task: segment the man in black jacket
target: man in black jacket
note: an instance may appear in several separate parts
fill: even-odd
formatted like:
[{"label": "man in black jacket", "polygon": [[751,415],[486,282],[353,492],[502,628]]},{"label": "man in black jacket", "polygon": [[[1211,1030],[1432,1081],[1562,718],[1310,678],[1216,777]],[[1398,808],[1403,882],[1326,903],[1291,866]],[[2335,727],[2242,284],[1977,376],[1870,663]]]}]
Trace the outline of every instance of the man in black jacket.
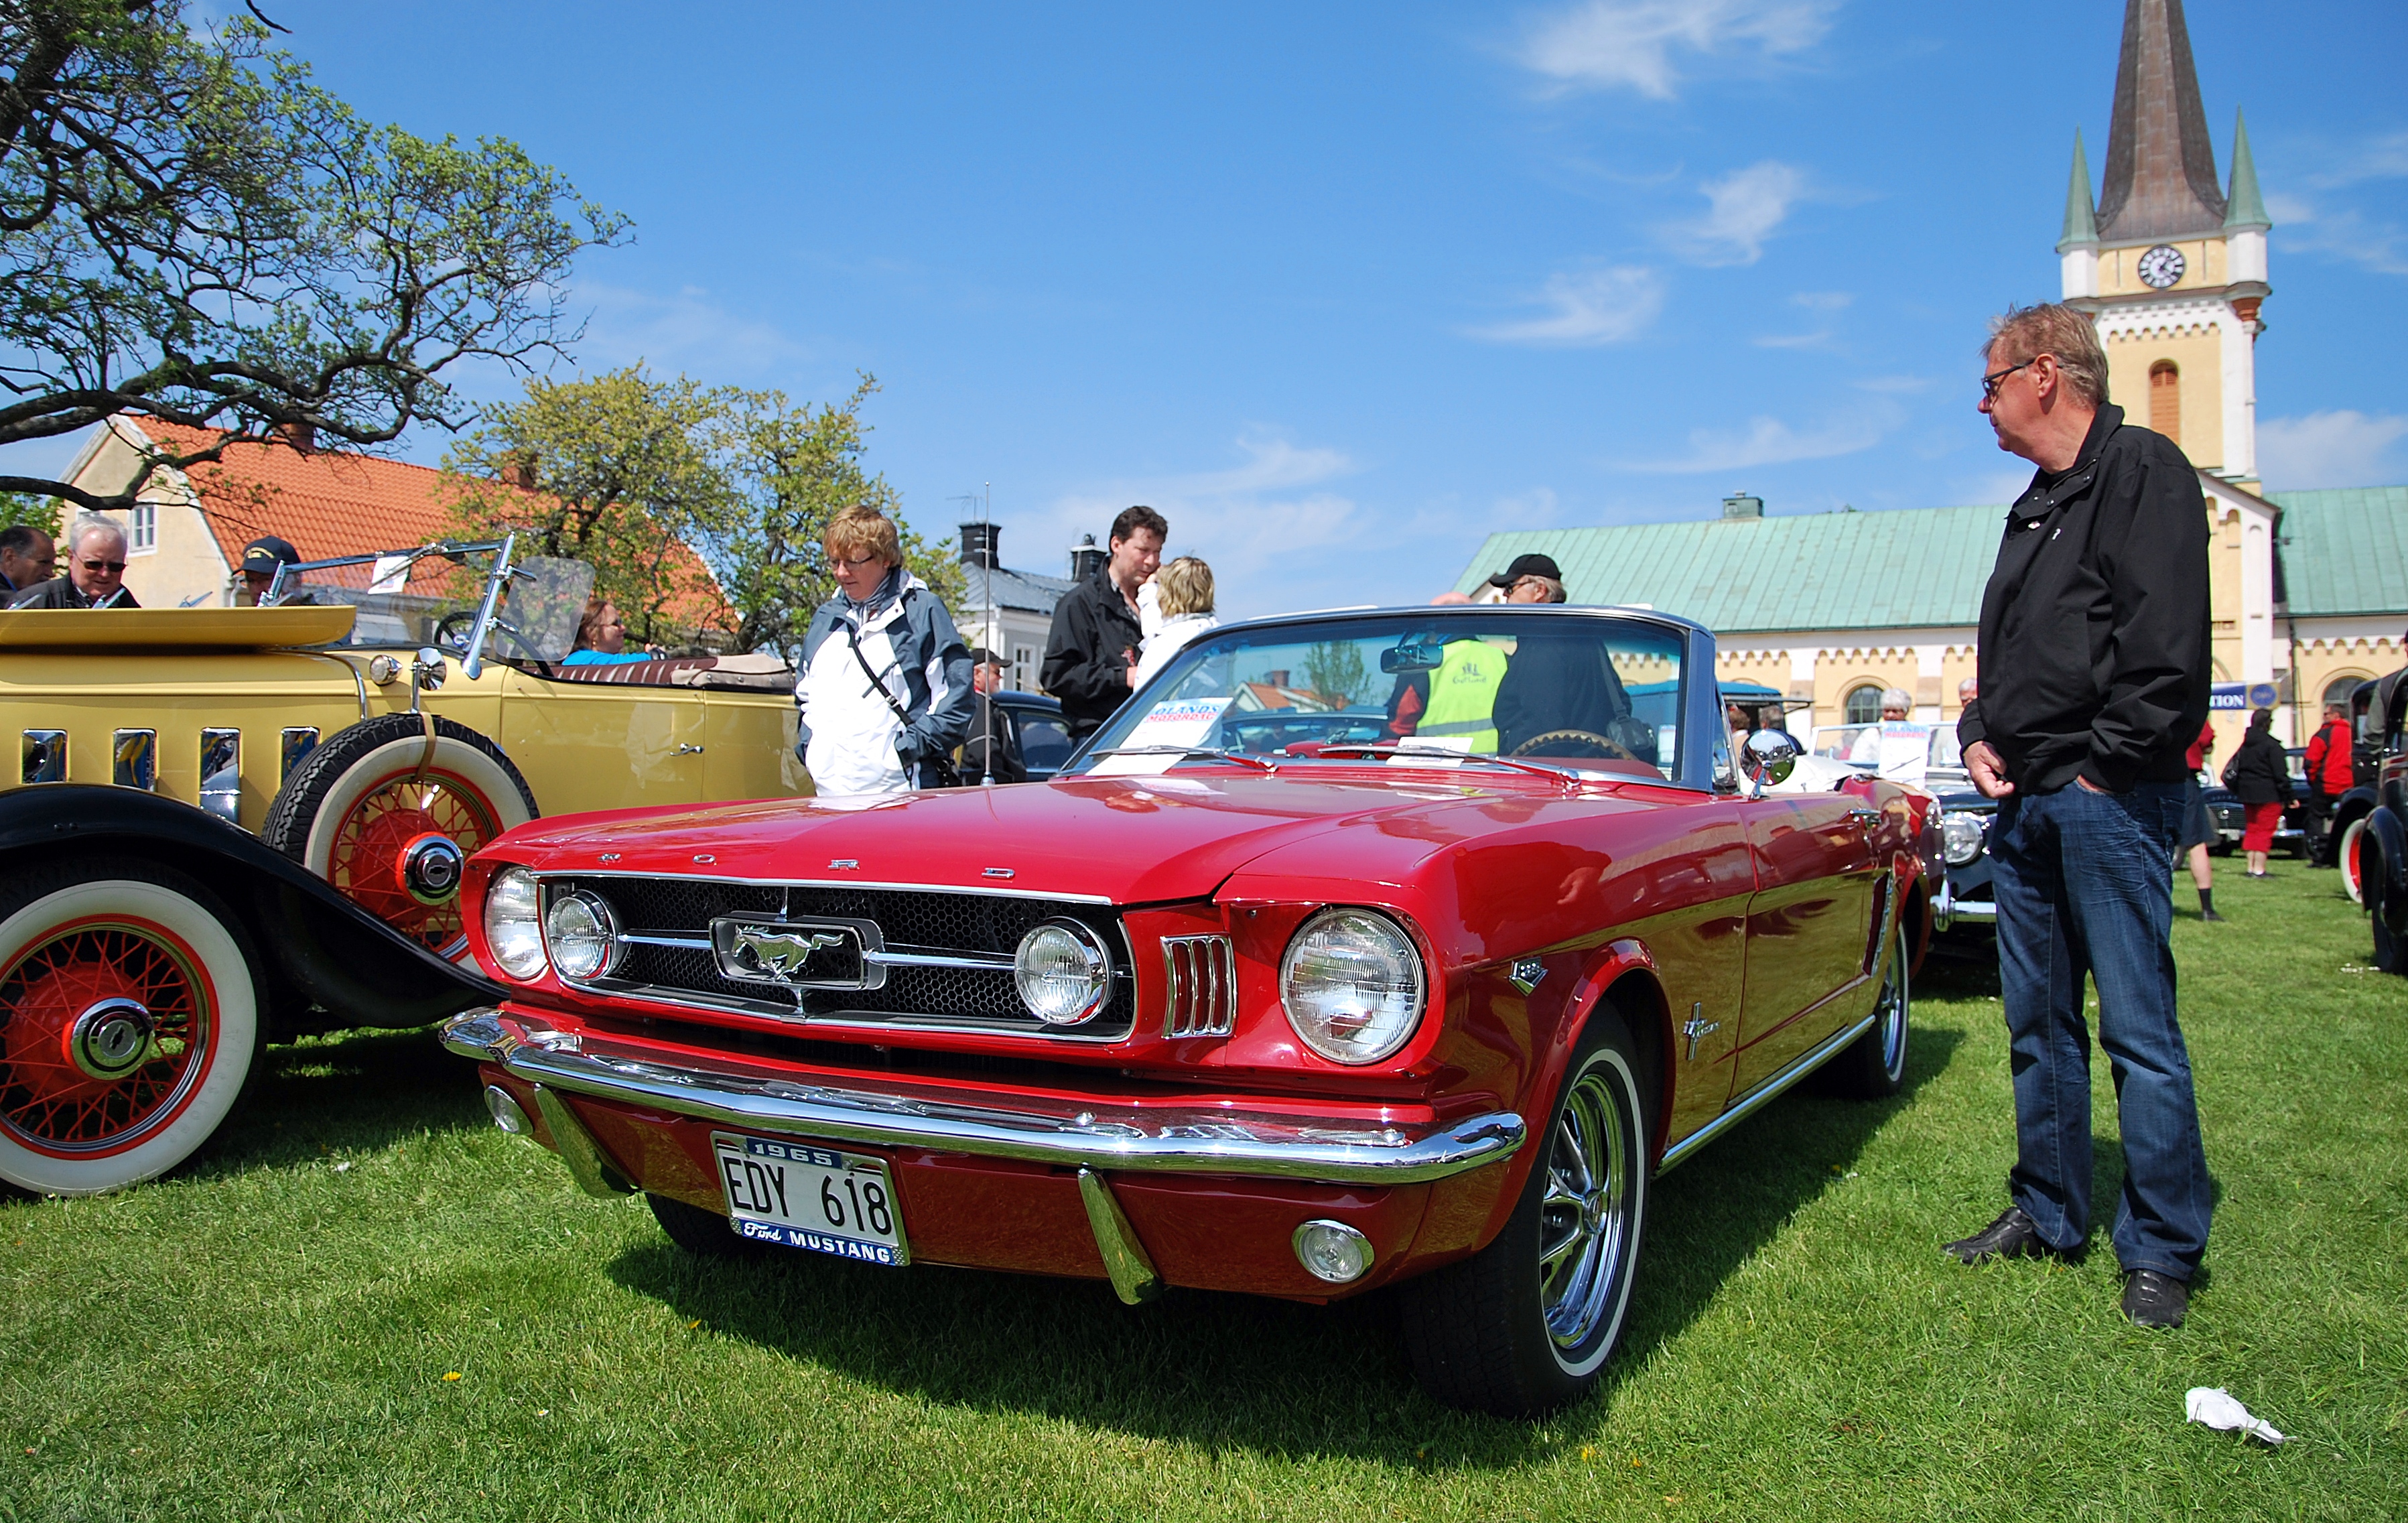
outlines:
[{"label": "man in black jacket", "polygon": [[79,516],[69,527],[64,538],[69,550],[66,572],[26,588],[8,601],[11,609],[73,610],[79,609],[132,609],[140,606],[122,583],[128,553],[125,532],[114,520],[89,514]]},{"label": "man in black jacket", "polygon": [[1129,697],[1142,635],[1137,593],[1157,571],[1168,527],[1163,516],[1149,507],[1131,506],[1117,516],[1110,533],[1108,560],[1095,574],[1065,594],[1057,604],[1040,671],[1041,686],[1062,703],[1068,733],[1076,740],[1098,729]]},{"label": "man in black jacket", "polygon": [[2034,462],[2038,474],[2011,509],[1996,568],[1984,596],[1978,643],[1978,694],[1958,723],[1965,762],[1976,787],[2000,803],[1992,837],[2002,993],[2010,1036],[2019,1142],[2007,1210],[1983,1232],[1946,1246],[1963,1260],[2076,1254],[2087,1241],[2092,1172],[2086,974],[2099,988],[2099,1036],[2114,1071],[2126,1169],[2112,1240],[2126,1275],[2123,1313],[2141,1327],[2179,1326],[2209,1232],[2211,1198],[2187,1055],[2176,1017],[2169,884],[2184,800],[2185,751],[2202,725],[2211,693],[2208,527],[2198,474],[2170,439],[2129,424],[2106,396],[2107,366],[2090,317],[2064,306],[2014,309],[1997,323],[1985,357],[1982,404],[2002,449]]}]

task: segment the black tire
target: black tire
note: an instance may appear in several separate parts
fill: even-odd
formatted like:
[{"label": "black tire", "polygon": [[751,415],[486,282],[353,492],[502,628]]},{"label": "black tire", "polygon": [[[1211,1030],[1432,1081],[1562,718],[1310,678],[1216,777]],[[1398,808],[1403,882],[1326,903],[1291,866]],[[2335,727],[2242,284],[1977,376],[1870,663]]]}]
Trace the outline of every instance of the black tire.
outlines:
[{"label": "black tire", "polygon": [[181,1163],[213,1136],[251,1086],[263,1030],[260,962],[246,927],[208,888],[182,872],[137,857],[102,857],[25,870],[0,882],[0,1180],[38,1194],[83,1195],[115,1190],[150,1179]]},{"label": "black tire", "polygon": [[[407,937],[449,958],[464,955],[466,936],[458,917],[456,877],[446,892],[428,897],[413,893],[400,874],[396,849],[405,841],[437,834],[455,844],[463,860],[501,832],[539,816],[535,798],[522,774],[494,741],[450,719],[436,717],[431,759],[421,715],[403,713],[376,716],[342,731],[315,748],[287,779],[269,809],[261,833],[265,842],[322,878]],[[422,778],[435,785],[422,792]]]},{"label": "black tire", "polygon": [[[1648,1095],[1652,1090],[1619,1016],[1600,1009],[1573,1054],[1562,1090],[1526,1146],[1538,1150],[1520,1200],[1498,1238],[1477,1254],[1400,1286],[1403,1337],[1418,1378],[1429,1395],[1445,1404],[1511,1417],[1536,1417],[1576,1400],[1593,1387],[1624,1334],[1640,1253],[1650,1170]],[[1556,1245],[1570,1248],[1551,1270],[1543,1254]],[[1588,1191],[1581,1191],[1576,1163],[1587,1170]]]},{"label": "black tire", "polygon": [[2400,903],[2401,896],[2392,888],[2389,878],[2391,865],[2386,861],[2378,840],[2371,830],[2362,836],[2360,844],[2362,890],[2372,929],[2373,967],[2391,974],[2408,974],[2408,904]]},{"label": "black tire", "polygon": [[1874,1024],[1826,1066],[1824,1072],[1833,1092],[1854,1099],[1871,1100],[1890,1098],[1899,1092],[1904,1077],[1909,1042],[1911,1009],[1910,970],[1904,952],[1902,927],[1892,928],[1874,1010]]},{"label": "black tire", "polygon": [[660,1194],[646,1192],[646,1200],[665,1234],[681,1249],[701,1257],[728,1259],[756,1257],[762,1250],[759,1244],[740,1237],[733,1230],[728,1217]]}]

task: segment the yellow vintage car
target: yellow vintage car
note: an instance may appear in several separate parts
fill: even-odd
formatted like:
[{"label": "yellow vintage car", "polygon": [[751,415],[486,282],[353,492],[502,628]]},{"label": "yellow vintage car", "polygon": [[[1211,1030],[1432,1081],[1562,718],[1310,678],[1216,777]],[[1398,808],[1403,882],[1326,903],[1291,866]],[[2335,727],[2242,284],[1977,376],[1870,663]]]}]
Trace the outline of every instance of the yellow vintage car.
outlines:
[{"label": "yellow vintage car", "polygon": [[[796,756],[792,674],[767,660],[661,660],[613,666],[563,666],[592,578],[577,562],[511,561],[508,543],[427,547],[374,559],[395,590],[380,593],[322,575],[351,563],[318,563],[275,593],[296,601],[263,608],[0,611],[0,732],[16,740],[18,764],[0,774],[0,1179],[36,1192],[78,1193],[119,1187],[172,1167],[212,1133],[240,1089],[259,1043],[318,1028],[415,1026],[477,1000],[484,985],[466,955],[456,894],[466,857],[502,831],[541,814],[786,796],[809,791]],[[463,598],[408,590],[412,571],[431,565]]]}]

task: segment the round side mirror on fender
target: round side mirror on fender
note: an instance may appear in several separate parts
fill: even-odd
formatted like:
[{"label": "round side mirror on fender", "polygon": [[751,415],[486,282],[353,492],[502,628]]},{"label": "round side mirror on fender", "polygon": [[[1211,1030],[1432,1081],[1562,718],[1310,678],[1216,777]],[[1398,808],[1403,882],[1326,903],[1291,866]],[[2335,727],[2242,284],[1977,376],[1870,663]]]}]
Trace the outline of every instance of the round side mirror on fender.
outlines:
[{"label": "round side mirror on fender", "polygon": [[1740,764],[1757,793],[1766,787],[1782,783],[1791,775],[1799,752],[1796,742],[1784,733],[1760,729],[1749,735],[1742,746]]}]

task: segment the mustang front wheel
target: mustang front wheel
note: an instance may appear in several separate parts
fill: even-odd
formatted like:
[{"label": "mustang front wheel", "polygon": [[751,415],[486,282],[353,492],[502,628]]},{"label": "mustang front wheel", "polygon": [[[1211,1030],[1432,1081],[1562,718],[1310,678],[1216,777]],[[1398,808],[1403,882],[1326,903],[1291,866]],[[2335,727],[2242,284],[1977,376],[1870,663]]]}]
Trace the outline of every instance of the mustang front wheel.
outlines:
[{"label": "mustang front wheel", "polygon": [[1626,1327],[1641,1242],[1648,1181],[1646,1109],[1632,1044],[1618,1017],[1602,1011],[1590,1023],[1544,1130],[1535,1130],[1527,1145],[1537,1151],[1522,1197],[1498,1237],[1480,1253],[1403,1286],[1405,1340],[1420,1381],[1435,1398],[1449,1404],[1514,1417],[1539,1415],[1580,1397],[1596,1382]]},{"label": "mustang front wheel", "polygon": [[1881,1099],[1897,1094],[1902,1084],[1906,1064],[1911,1010],[1908,964],[1902,925],[1892,928],[1883,958],[1882,978],[1873,1012],[1873,1024],[1856,1041],[1832,1059],[1826,1070],[1840,1092],[1855,1099]]},{"label": "mustang front wheel", "polygon": [[536,802],[522,775],[494,741],[449,719],[433,718],[431,731],[417,714],[381,715],[351,727],[318,747],[297,767],[271,805],[261,834],[267,844],[306,867],[405,936],[444,957],[458,958],[466,947],[458,898],[466,859],[504,831],[537,816]]},{"label": "mustang front wheel", "polygon": [[0,1180],[41,1193],[86,1194],[116,1189],[152,1177],[182,1161],[216,1130],[242,1091],[257,1050],[259,1027],[252,956],[241,927],[206,889],[182,874],[144,862],[103,860],[26,873],[0,887]]}]

